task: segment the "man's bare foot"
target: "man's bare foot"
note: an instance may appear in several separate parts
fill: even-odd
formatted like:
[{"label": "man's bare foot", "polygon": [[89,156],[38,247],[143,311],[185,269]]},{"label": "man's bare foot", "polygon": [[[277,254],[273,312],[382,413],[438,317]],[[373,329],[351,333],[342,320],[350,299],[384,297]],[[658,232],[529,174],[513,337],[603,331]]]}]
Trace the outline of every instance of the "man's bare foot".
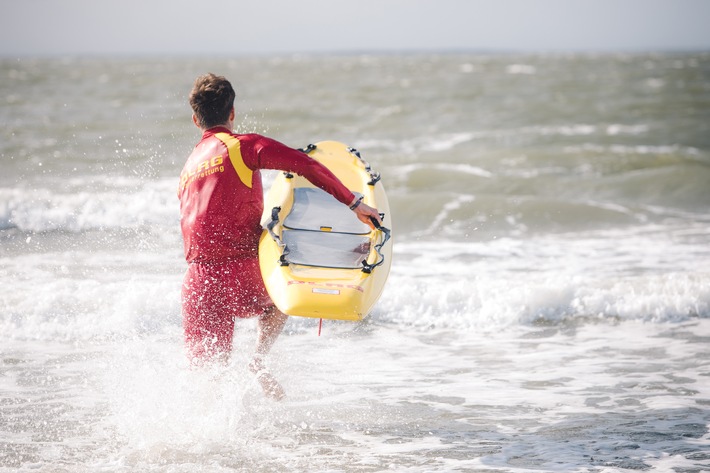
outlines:
[{"label": "man's bare foot", "polygon": [[249,369],[256,377],[261,386],[263,391],[266,396],[277,401],[282,400],[285,396],[285,392],[280,384],[266,368],[262,358],[256,356],[249,365]]}]

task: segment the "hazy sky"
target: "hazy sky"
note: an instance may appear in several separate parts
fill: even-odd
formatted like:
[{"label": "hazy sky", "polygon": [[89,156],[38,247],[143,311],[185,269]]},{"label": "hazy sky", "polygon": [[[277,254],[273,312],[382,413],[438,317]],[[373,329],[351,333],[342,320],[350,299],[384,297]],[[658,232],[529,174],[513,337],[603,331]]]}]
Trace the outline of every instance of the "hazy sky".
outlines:
[{"label": "hazy sky", "polygon": [[470,50],[573,51],[710,50],[710,0],[266,0],[209,2],[194,0],[0,0],[0,55],[8,57],[29,55],[204,54],[232,54],[337,51]]}]

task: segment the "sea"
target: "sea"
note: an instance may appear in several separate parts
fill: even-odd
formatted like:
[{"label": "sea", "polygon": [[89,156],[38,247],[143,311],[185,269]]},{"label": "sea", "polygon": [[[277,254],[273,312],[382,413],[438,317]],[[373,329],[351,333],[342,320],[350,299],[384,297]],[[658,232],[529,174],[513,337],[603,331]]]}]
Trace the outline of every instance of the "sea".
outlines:
[{"label": "sea", "polygon": [[[0,63],[0,473],[455,472],[710,472],[710,53],[507,54],[424,52],[198,57],[94,57],[4,58]],[[179,295],[185,269],[176,192],[182,164],[200,137],[186,99],[196,76],[208,72],[224,75],[236,86],[236,131],[262,133],[296,148],[327,139],[354,146],[381,176],[391,204],[393,259],[387,286],[372,313],[362,323],[324,320],[319,336],[318,319],[291,317],[267,362],[288,395],[281,403],[265,398],[246,367],[255,347],[255,321],[237,321],[234,352],[228,365],[191,369],[184,350]],[[266,189],[276,171],[265,172]]]}]

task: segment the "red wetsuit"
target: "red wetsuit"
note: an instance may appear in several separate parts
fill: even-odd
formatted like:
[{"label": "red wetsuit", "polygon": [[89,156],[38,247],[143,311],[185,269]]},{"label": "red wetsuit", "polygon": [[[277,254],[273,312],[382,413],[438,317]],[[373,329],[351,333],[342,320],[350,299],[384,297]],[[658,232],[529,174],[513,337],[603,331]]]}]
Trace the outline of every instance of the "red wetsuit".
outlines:
[{"label": "red wetsuit", "polygon": [[353,201],[354,195],[325,167],[305,154],[266,137],[255,134],[237,135],[222,126],[206,131],[188,159],[181,174],[178,196],[180,200],[181,226],[188,269],[185,275],[182,292],[183,323],[187,345],[192,357],[201,359],[218,353],[231,351],[235,318],[260,315],[273,306],[264,286],[258,263],[258,243],[262,230],[260,223],[263,209],[263,192],[260,169],[277,169],[301,175],[346,205]]}]

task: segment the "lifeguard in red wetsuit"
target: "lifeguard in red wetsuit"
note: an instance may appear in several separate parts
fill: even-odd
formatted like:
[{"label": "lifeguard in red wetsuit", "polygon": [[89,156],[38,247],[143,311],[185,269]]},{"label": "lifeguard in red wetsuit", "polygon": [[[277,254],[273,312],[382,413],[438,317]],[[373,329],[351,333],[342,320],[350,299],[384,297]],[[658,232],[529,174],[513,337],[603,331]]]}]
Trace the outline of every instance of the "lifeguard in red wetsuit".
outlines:
[{"label": "lifeguard in red wetsuit", "polygon": [[258,259],[258,241],[262,231],[260,221],[263,209],[263,190],[259,169],[277,169],[301,175],[355,211],[359,219],[371,226],[370,218],[380,219],[377,210],[362,203],[325,167],[305,154],[259,134],[233,134],[235,93],[230,83],[223,77],[208,74],[197,78],[189,98],[193,113],[193,121],[203,132],[202,138],[189,157],[181,173],[178,193],[185,255],[188,265],[182,289],[183,322],[187,347],[192,361],[199,362],[227,358],[231,352],[235,318],[258,317],[259,330],[256,351],[250,368],[257,376],[266,394],[279,400],[284,394],[282,388],[265,369],[263,359],[282,330],[288,317],[277,310],[269,298],[260,273]]}]

